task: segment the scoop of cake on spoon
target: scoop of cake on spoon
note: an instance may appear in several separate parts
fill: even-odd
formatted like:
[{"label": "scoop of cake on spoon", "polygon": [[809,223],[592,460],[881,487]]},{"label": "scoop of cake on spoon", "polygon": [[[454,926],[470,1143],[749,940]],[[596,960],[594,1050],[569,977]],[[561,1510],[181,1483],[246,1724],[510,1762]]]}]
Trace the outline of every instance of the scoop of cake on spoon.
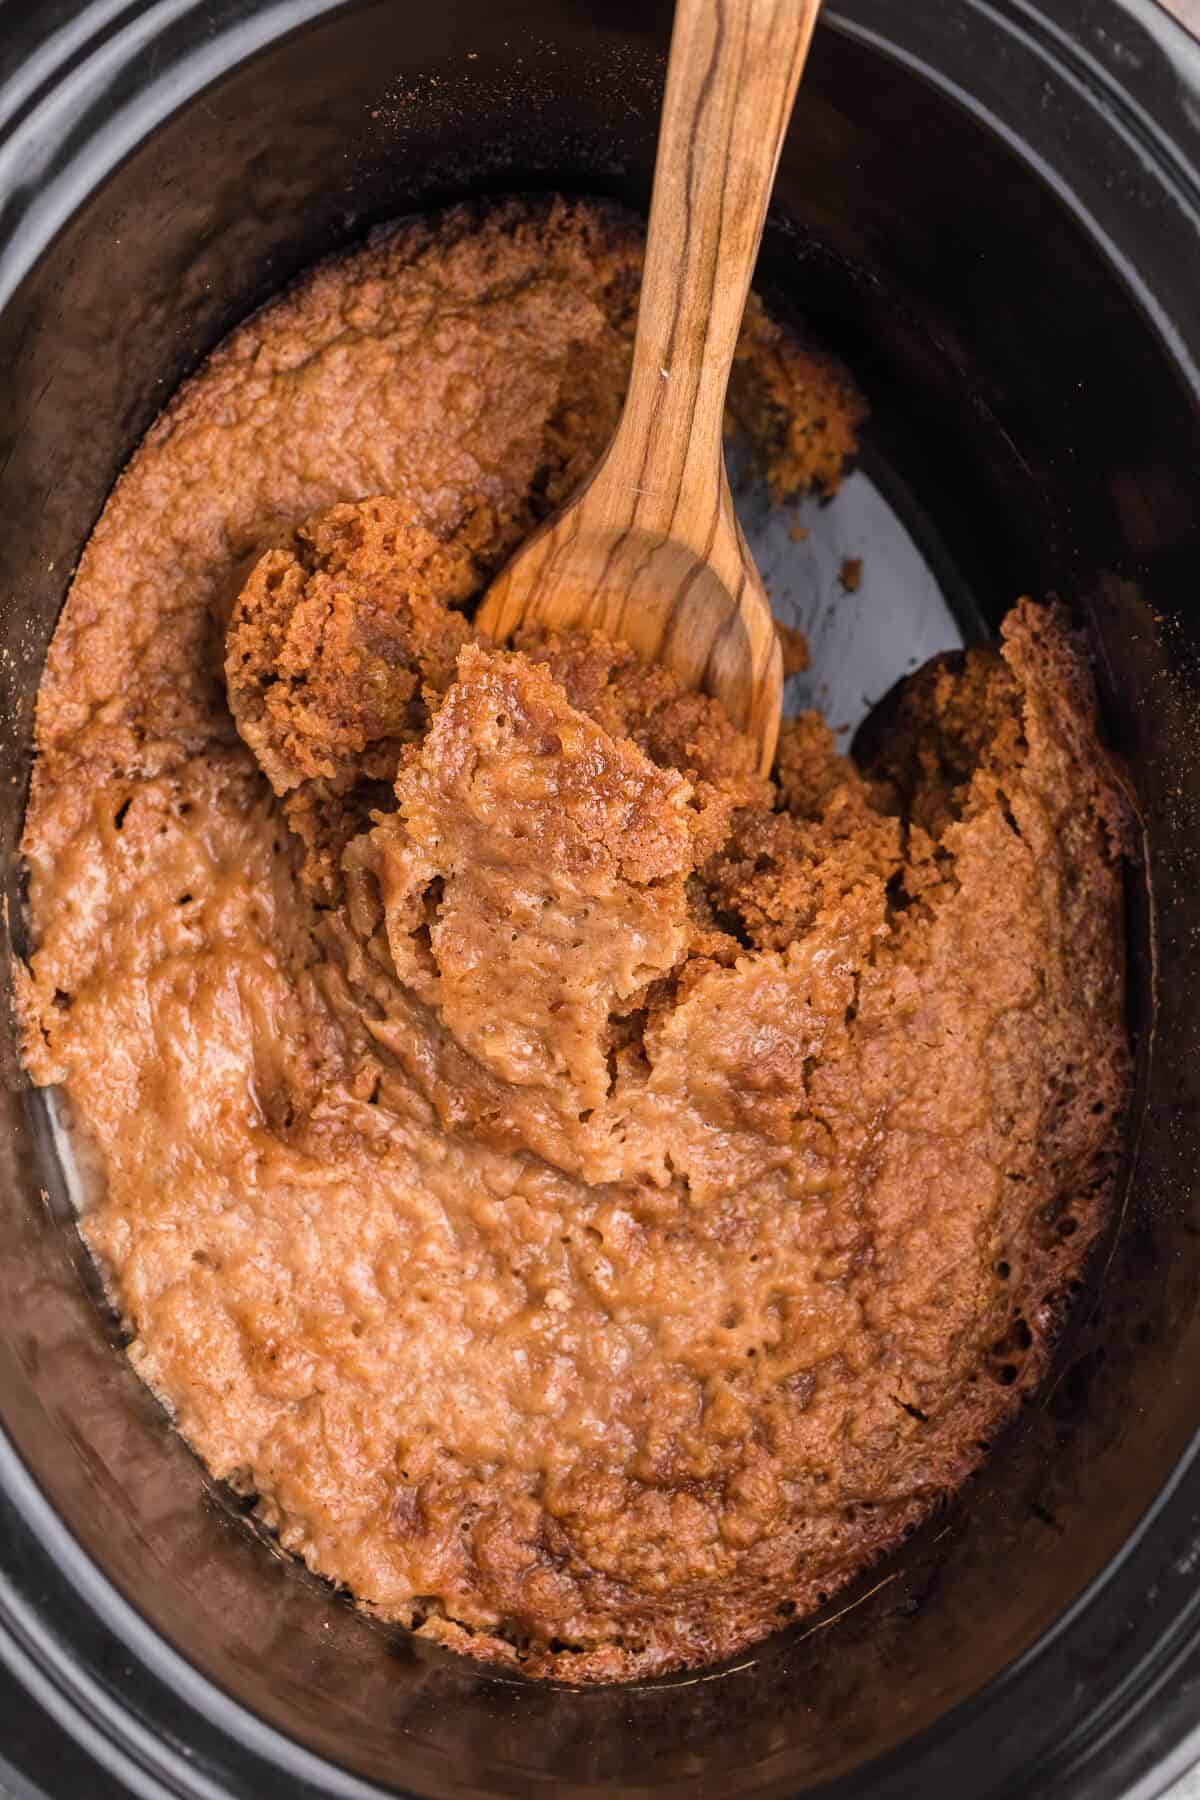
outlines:
[{"label": "scoop of cake on spoon", "polygon": [[477,622],[497,640],[507,639],[522,625],[599,630],[720,700],[734,724],[757,741],[764,774],[773,760],[779,724],[782,682],[781,656],[766,596],[736,517],[723,460],[723,419],[726,388],[783,138],[819,8],[819,0],[678,0],[665,91],[631,374],[621,420],[611,445],[582,489],[519,550],[485,595]]}]

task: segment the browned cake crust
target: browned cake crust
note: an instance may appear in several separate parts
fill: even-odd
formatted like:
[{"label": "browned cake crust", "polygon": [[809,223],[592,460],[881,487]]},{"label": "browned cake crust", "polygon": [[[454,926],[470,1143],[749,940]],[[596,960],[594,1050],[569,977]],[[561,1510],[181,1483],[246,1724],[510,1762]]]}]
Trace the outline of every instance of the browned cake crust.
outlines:
[{"label": "browned cake crust", "polygon": [[[1068,1292],[1108,1207],[1126,1090],[1120,870],[1128,824],[1098,744],[1088,669],[1059,610],[1020,603],[1001,649],[938,661],[897,693],[855,766],[815,714],[786,723],[772,782],[716,706],[598,637],[529,637],[501,651],[478,639],[463,609],[499,560],[590,466],[618,414],[637,288],[637,235],[611,211],[556,203],[456,212],[319,271],[232,336],[154,429],[115,491],[84,556],[46,666],[26,840],[35,953],[20,990],[28,1064],[36,1080],[61,1082],[106,1171],[81,1225],[132,1337],[130,1358],[212,1470],[250,1492],[284,1544],[371,1609],[479,1657],[578,1682],[641,1675],[720,1658],[817,1604],[957,1488],[1044,1367]],[[753,308],[734,402],[782,489],[835,487],[862,408],[836,366],[778,331]]]}]

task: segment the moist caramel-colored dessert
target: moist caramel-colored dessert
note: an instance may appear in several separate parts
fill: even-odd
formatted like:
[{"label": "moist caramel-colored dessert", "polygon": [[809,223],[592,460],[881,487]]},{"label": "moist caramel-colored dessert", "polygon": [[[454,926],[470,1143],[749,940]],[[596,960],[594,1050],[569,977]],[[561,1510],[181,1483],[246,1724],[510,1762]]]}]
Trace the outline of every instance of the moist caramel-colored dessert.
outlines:
[{"label": "moist caramel-colored dessert", "polygon": [[[500,560],[589,468],[618,416],[637,292],[640,246],[630,223],[601,207],[547,203],[453,212],[321,269],[233,334],[155,426],[113,494],[82,561],[46,665],[26,837],[33,955],[19,997],[33,1079],[61,1084],[104,1169],[80,1226],[130,1334],[129,1356],[212,1471],[250,1493],[283,1544],[370,1609],[477,1657],[568,1680],[607,1680],[711,1662],[816,1606],[955,1491],[1045,1367],[1067,1296],[1108,1208],[1126,1089],[1120,879],[1126,816],[1096,740],[1088,669],[1059,610],[1021,603],[998,649],[939,659],[879,708],[852,762],[815,714],[786,722],[772,781],[717,706],[595,635],[531,636],[499,649],[473,631],[470,608]],[[732,412],[757,441],[777,491],[834,490],[863,410],[844,375],[751,307]]]}]

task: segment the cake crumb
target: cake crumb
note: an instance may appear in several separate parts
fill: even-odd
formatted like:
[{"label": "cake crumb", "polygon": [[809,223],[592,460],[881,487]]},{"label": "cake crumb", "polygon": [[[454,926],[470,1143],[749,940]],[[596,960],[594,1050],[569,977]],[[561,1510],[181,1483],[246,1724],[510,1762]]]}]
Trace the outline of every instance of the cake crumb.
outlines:
[{"label": "cake crumb", "polygon": [[811,664],[810,650],[806,636],[801,630],[776,619],[775,628],[780,644],[785,679],[807,670]]}]

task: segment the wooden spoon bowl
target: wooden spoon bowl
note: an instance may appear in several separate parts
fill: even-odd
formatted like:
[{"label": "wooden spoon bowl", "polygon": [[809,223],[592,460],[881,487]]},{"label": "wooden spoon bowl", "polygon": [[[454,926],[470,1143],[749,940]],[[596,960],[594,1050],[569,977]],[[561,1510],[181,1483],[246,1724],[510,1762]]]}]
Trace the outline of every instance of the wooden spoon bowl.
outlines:
[{"label": "wooden spoon bowl", "polygon": [[676,537],[629,525],[590,525],[587,508],[577,504],[555,519],[498,579],[489,594],[485,624],[494,637],[505,640],[524,624],[597,631],[629,645],[643,660],[663,662],[685,686],[715,695],[738,727],[761,743],[768,767],[777,738],[782,681],[780,652],[768,602],[740,533],[727,491],[708,556]]}]

